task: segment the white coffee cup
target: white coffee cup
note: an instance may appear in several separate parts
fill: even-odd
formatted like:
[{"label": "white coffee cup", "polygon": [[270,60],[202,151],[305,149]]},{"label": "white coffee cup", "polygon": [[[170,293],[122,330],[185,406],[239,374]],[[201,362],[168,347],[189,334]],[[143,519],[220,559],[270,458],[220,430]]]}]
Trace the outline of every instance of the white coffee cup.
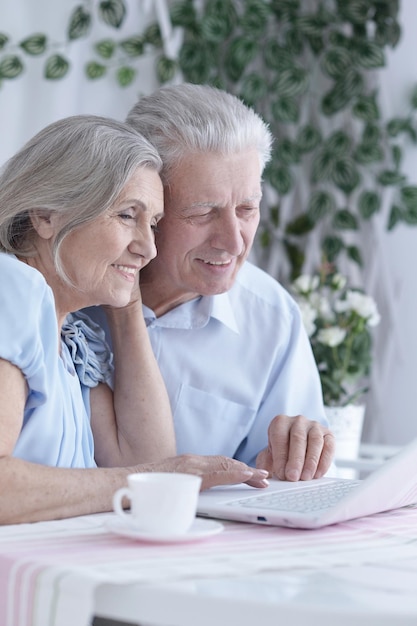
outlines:
[{"label": "white coffee cup", "polygon": [[[197,508],[198,498],[202,480],[200,476],[180,473],[139,473],[127,475],[128,487],[124,487],[116,491],[113,497],[113,508],[117,515],[139,531],[156,535],[178,535],[185,534],[190,529],[195,518]],[[123,508],[122,502],[123,498],[127,498],[131,504],[131,513],[126,512]]]}]

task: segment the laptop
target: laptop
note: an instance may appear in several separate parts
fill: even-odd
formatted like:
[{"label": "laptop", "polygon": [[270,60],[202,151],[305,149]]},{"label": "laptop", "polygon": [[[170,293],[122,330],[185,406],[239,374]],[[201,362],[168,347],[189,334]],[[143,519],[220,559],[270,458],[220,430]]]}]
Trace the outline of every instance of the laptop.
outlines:
[{"label": "laptop", "polygon": [[271,480],[270,486],[264,489],[255,489],[246,485],[216,487],[200,493],[197,514],[204,517],[304,529],[313,529],[385,511],[396,509],[417,503],[417,438],[362,480],[324,477],[316,480],[294,482]]}]

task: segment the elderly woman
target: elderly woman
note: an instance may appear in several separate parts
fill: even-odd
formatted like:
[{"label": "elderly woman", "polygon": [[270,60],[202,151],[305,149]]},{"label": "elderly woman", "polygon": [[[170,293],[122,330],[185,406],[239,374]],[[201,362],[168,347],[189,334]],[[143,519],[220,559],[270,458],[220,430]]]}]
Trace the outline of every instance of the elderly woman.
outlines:
[{"label": "elderly woman", "polygon": [[[179,471],[203,475],[203,486],[244,481],[256,486],[265,485],[265,473],[224,457],[176,456],[172,418],[166,391],[151,350],[142,313],[138,273],[156,254],[154,232],[163,213],[163,191],[159,173],[162,164],[156,150],[142,136],[123,123],[95,116],[73,116],[52,124],[39,133],[6,163],[0,174],[0,453],[0,524],[57,518],[109,510],[114,491],[125,483],[128,472]],[[103,345],[80,319],[72,319],[71,313],[83,307],[104,304],[112,339],[113,355],[103,349]]]}]

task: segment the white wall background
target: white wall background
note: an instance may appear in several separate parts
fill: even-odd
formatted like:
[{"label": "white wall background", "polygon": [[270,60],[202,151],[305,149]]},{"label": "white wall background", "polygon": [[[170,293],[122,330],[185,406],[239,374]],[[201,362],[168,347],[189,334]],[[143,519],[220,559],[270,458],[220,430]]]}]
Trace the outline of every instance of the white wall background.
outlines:
[{"label": "white wall background", "polygon": [[[367,412],[367,426],[368,438],[382,443],[403,444],[417,435],[417,232],[417,227],[407,227],[400,224],[393,232],[384,234],[382,238],[383,254],[380,265],[391,285],[394,304],[394,319],[386,337],[380,337],[381,342],[391,342],[390,354],[385,365],[384,374],[379,381],[374,381],[374,392],[370,399]],[[402,36],[397,48],[389,52],[387,68],[382,72],[381,81],[382,105],[387,117],[407,114],[408,110],[407,98],[412,87],[417,84],[417,2],[413,0],[401,0],[400,22],[402,27]],[[403,169],[413,183],[417,185],[417,147],[409,142],[405,145]]]},{"label": "white wall background", "polygon": [[[417,228],[398,226],[393,233],[380,233],[379,244],[373,253],[375,265],[387,286],[392,308],[381,312],[387,321],[383,335],[379,337],[380,352],[385,357],[377,370],[367,409],[364,438],[368,441],[401,445],[417,434]],[[129,109],[140,95],[137,86],[121,89],[111,77],[94,82],[88,81],[83,74],[83,65],[90,57],[89,44],[78,41],[65,51],[72,63],[72,70],[64,80],[50,83],[41,78],[45,57],[29,60],[25,74],[14,81],[4,81],[0,88],[0,164],[15,152],[33,134],[52,121],[70,114],[93,113],[123,119]],[[417,81],[417,0],[401,0],[400,20],[403,30],[402,38],[397,48],[389,53],[388,66],[382,72],[382,105],[387,117],[406,114],[406,102],[410,89]],[[64,40],[69,16],[73,8],[78,4],[77,0],[0,0],[0,29],[15,42],[36,32],[48,32],[56,42]],[[129,3],[129,14],[123,29],[116,33],[128,36],[142,29],[156,18],[155,7],[160,0],[137,0]],[[142,61],[140,69],[140,93],[147,93],[157,86],[151,70],[153,59]],[[403,169],[417,185],[417,148],[409,143]],[[93,38],[116,35],[113,30],[99,25]]]}]

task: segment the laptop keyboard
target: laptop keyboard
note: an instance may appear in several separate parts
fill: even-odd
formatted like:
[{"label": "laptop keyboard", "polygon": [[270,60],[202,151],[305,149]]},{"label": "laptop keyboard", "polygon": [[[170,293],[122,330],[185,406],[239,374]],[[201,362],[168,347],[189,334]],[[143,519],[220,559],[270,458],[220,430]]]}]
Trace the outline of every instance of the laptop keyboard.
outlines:
[{"label": "laptop keyboard", "polygon": [[265,493],[261,495],[228,502],[227,505],[249,508],[264,509],[280,511],[288,511],[302,513],[307,513],[326,509],[334,505],[342,498],[354,488],[359,485],[361,481],[349,480],[344,481],[337,481],[315,486],[298,489],[288,489],[288,491]]}]

